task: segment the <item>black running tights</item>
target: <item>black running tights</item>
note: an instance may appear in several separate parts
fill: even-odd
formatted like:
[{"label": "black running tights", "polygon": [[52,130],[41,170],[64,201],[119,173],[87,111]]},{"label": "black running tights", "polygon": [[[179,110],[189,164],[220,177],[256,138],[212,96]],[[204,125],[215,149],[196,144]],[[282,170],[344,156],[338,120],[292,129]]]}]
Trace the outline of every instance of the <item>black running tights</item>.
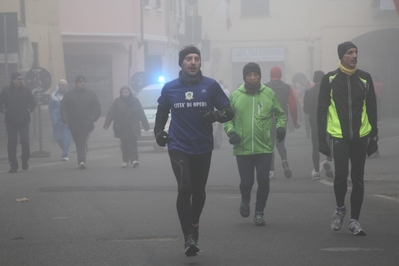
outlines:
[{"label": "black running tights", "polygon": [[205,188],[207,182],[210,166],[212,152],[201,154],[187,154],[178,150],[169,150],[169,154],[173,171],[177,180],[178,188],[178,195],[176,205],[179,219],[184,236],[191,235],[193,234],[193,225],[198,223],[204,206],[206,197]]},{"label": "black running tights", "polygon": [[340,139],[334,138],[333,141],[335,168],[334,191],[336,199],[336,203],[339,208],[345,205],[345,197],[347,190],[347,180],[349,172],[349,161],[351,164],[351,170],[352,190],[350,199],[351,205],[351,218],[358,220],[360,215],[360,211],[362,206],[364,193],[364,171],[368,140],[367,136],[359,139]]}]

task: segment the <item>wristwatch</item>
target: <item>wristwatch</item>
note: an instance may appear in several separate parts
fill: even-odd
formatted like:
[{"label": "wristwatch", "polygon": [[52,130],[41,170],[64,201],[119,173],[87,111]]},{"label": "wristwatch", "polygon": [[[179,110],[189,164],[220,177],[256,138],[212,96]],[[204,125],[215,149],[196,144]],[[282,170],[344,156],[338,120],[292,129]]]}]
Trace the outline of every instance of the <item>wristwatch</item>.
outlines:
[{"label": "wristwatch", "polygon": [[379,140],[378,136],[375,136],[370,139],[377,142]]}]

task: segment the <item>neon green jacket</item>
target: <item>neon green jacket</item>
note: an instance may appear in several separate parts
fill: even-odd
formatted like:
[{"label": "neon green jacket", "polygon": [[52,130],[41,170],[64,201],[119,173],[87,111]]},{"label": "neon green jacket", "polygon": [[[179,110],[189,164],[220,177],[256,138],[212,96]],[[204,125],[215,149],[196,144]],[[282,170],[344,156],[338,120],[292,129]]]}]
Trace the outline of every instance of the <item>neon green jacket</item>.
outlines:
[{"label": "neon green jacket", "polygon": [[273,153],[274,147],[274,139],[271,138],[271,130],[273,126],[273,116],[276,120],[276,128],[282,127],[286,128],[286,115],[281,106],[273,90],[261,84],[261,87],[259,92],[255,94],[248,94],[243,84],[230,95],[230,104],[234,112],[234,118],[230,121],[224,123],[224,129],[227,135],[234,131],[240,136],[241,142],[233,146],[233,155],[249,155],[267,153]]}]

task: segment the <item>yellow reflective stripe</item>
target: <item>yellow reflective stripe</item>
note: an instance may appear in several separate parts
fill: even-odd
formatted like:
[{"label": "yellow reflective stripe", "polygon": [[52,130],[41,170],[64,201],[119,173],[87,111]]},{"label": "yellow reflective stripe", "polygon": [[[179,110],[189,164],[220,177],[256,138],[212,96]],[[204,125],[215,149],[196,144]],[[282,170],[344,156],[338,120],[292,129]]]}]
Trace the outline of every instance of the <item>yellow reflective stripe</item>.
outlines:
[{"label": "yellow reflective stripe", "polygon": [[333,90],[331,89],[330,95],[331,103],[328,109],[327,118],[327,131],[332,137],[341,138],[342,138],[342,131],[336,108],[335,102],[333,99]]},{"label": "yellow reflective stripe", "polygon": [[[361,138],[362,137],[366,136],[371,132],[372,128],[371,124],[369,122],[367,112],[366,103],[366,99],[364,99],[363,102],[362,114],[361,121],[361,126],[359,130],[359,134]],[[367,86],[367,80],[360,77],[359,78],[363,83],[365,86],[366,88]]]},{"label": "yellow reflective stripe", "polygon": [[360,77],[359,78],[363,83],[365,86],[367,84],[367,80],[363,79]]}]

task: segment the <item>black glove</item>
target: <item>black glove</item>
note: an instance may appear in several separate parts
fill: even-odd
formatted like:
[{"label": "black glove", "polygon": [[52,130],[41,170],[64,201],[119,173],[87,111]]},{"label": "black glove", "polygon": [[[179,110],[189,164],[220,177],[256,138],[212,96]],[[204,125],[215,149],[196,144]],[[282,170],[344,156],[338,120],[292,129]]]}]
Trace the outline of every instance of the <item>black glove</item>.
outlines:
[{"label": "black glove", "polygon": [[156,133],[155,138],[156,136],[156,141],[158,145],[164,147],[168,143],[169,135],[164,131],[158,131],[160,132]]},{"label": "black glove", "polygon": [[285,137],[286,133],[286,132],[285,128],[281,127],[280,127],[276,129],[276,138],[278,141],[279,142],[283,141]]},{"label": "black glove", "polygon": [[233,145],[235,144],[239,144],[241,141],[241,139],[239,135],[234,131],[230,133],[229,134],[229,143]]},{"label": "black glove", "polygon": [[218,111],[208,111],[202,110],[204,111],[200,111],[203,115],[203,119],[209,123],[213,123],[217,121],[218,119]]},{"label": "black glove", "polygon": [[373,140],[373,138],[371,139],[370,140],[368,144],[367,151],[367,155],[370,156],[375,153],[378,149],[378,145],[376,140]]},{"label": "black glove", "polygon": [[327,156],[328,157],[329,157],[331,153],[330,148],[326,140],[324,139],[320,140],[319,141],[319,152]]}]

